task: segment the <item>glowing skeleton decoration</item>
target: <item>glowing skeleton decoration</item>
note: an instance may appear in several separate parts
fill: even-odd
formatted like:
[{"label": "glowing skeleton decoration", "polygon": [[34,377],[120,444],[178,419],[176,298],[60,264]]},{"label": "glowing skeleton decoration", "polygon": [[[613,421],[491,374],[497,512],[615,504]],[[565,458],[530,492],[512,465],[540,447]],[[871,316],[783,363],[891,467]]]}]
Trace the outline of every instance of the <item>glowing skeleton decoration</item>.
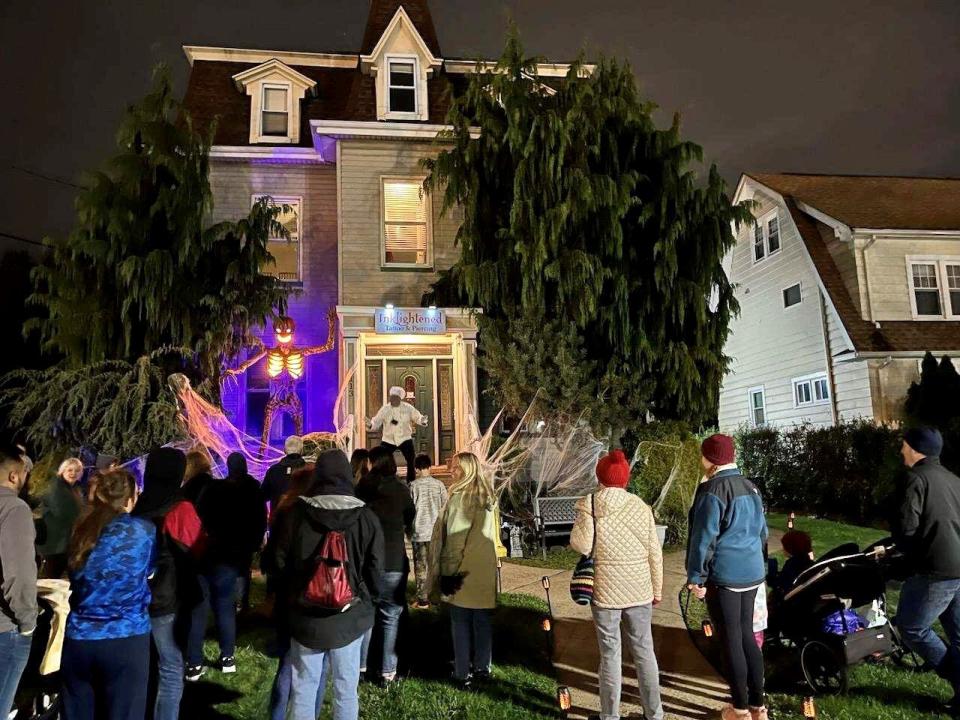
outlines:
[{"label": "glowing skeleton decoration", "polygon": [[275,417],[287,413],[293,421],[296,435],[303,435],[303,408],[296,391],[297,384],[305,369],[305,359],[310,356],[326,353],[335,347],[336,311],[332,309],[328,314],[329,326],[327,339],[324,345],[301,348],[293,344],[295,329],[294,320],[287,316],[278,317],[273,327],[277,346],[263,349],[236,368],[225,370],[225,376],[236,376],[244,373],[263,358],[267,358],[267,373],[270,379],[270,397],[265,408],[263,428],[261,439],[261,452],[268,444],[271,427]]}]

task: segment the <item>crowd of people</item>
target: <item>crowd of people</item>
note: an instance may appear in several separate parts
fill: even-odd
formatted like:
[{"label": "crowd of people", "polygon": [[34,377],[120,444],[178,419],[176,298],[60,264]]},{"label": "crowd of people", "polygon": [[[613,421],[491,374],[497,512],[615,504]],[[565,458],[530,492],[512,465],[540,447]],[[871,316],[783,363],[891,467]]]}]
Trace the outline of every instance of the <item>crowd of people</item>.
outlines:
[{"label": "crowd of people", "polygon": [[[262,485],[250,476],[242,454],[228,456],[225,477],[215,478],[206,452],[161,448],[147,455],[141,489],[127,470],[106,469],[81,492],[83,469],[71,458],[60,465],[39,520],[20,498],[31,464],[21,448],[0,449],[0,717],[11,707],[37,621],[37,575],[69,578],[71,594],[61,665],[63,715],[68,720],[177,719],[185,682],[196,681],[205,673],[203,645],[210,613],[215,621],[220,673],[236,672],[236,617],[248,601],[253,560],[256,553],[271,596],[279,659],[270,699],[271,719],[316,720],[330,684],[334,720],[358,718],[360,678],[386,686],[398,680],[400,617],[406,612],[411,542],[417,609],[443,598],[450,614],[454,682],[464,690],[490,679],[493,655],[491,623],[497,600],[497,557],[503,554],[497,493],[477,456],[461,452],[451,460],[451,488],[432,476],[430,457],[413,457],[411,482],[398,477],[394,443],[354,452],[352,458],[331,449],[307,462],[300,437],[287,439],[285,457],[267,473]],[[737,468],[733,438],[715,434],[701,444],[703,473],[690,510],[686,561],[688,590],[706,602],[722,652],[732,702],[721,710],[722,720],[766,719],[762,635],[755,634],[755,607],[767,577],[767,527],[760,491]],[[593,561],[591,608],[600,653],[599,678],[600,720],[620,718],[623,632],[635,663],[641,700],[647,720],[664,718],[652,628],[653,612],[663,598],[663,557],[652,509],[627,488],[631,466],[617,449],[596,464],[597,491],[579,501],[570,545]],[[894,538],[907,555],[912,574],[903,587],[897,622],[906,644],[960,691],[960,480],[938,463],[943,441],[936,429],[921,428],[905,431],[902,454],[908,471],[893,525]],[[776,582],[795,577],[812,563],[810,537],[795,531],[782,539],[789,558]],[[939,617],[948,636],[948,645],[932,629]]]}]

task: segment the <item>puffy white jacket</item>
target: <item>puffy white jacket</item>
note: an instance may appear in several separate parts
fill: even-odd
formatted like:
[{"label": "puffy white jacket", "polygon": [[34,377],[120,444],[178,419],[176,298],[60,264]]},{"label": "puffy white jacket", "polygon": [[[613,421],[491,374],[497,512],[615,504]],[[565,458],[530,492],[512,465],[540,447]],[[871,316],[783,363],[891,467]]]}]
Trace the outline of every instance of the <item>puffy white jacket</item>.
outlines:
[{"label": "puffy white jacket", "polygon": [[[594,552],[595,568],[593,604],[602,608],[617,609],[644,605],[662,597],[663,572],[662,552],[651,508],[637,496],[618,488],[602,488],[594,496],[597,527],[596,548]],[[594,519],[591,513],[591,495],[578,500],[577,515],[569,544],[581,554],[590,554],[593,544]]]}]

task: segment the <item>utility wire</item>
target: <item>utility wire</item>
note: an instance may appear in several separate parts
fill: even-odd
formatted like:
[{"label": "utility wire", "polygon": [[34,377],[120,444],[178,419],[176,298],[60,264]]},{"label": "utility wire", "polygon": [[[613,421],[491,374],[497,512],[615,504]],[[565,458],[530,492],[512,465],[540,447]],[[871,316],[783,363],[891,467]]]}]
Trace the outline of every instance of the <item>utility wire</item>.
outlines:
[{"label": "utility wire", "polygon": [[84,189],[84,187],[78,184],[53,176],[48,175],[17,165],[10,165],[9,167],[14,170],[54,183],[77,189]]},{"label": "utility wire", "polygon": [[25,243],[41,247],[46,247],[43,243],[38,241],[34,240],[10,233],[0,231],[0,237],[6,238]]}]

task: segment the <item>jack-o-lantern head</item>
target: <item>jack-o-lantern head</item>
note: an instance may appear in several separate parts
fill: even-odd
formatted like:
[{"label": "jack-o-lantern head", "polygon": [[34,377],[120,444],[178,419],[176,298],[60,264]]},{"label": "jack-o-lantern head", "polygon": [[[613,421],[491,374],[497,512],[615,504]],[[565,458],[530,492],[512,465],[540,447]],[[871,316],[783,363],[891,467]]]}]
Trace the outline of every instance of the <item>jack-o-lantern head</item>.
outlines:
[{"label": "jack-o-lantern head", "polygon": [[280,316],[275,320],[274,327],[275,337],[278,344],[283,345],[287,345],[292,342],[295,330],[295,322],[290,316]]}]

